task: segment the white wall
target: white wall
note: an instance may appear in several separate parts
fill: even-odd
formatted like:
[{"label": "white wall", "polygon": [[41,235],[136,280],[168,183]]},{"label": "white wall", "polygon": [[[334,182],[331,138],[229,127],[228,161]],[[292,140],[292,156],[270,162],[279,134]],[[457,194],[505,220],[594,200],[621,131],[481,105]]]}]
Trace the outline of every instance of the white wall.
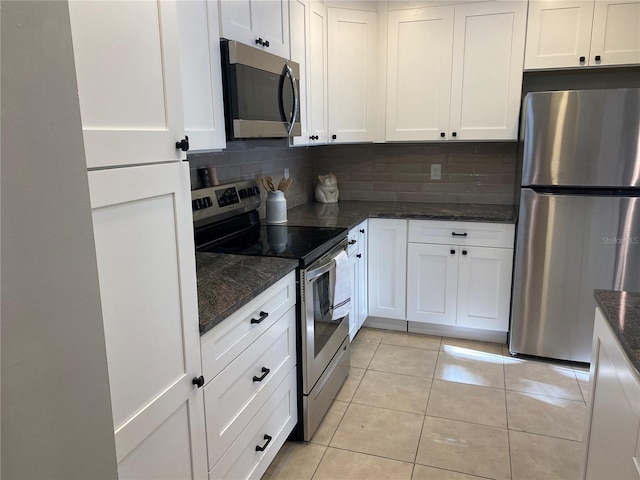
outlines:
[{"label": "white wall", "polygon": [[66,479],[113,478],[117,476],[109,387],[87,180],[67,2],[63,1],[3,1],[1,5],[1,202],[1,357],[2,479],[29,478]]}]

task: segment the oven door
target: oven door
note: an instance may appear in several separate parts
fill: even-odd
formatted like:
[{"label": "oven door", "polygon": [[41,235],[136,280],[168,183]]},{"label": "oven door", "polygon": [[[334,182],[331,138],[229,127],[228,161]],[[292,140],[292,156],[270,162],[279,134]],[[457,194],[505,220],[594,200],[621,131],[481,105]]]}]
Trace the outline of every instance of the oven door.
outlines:
[{"label": "oven door", "polygon": [[344,250],[344,245],[340,246],[320,259],[303,272],[302,317],[304,337],[302,342],[304,367],[303,372],[303,393],[308,395],[338,350],[348,333],[348,315],[332,321],[333,309],[333,302],[336,279],[336,268],[335,259],[339,252]]}]

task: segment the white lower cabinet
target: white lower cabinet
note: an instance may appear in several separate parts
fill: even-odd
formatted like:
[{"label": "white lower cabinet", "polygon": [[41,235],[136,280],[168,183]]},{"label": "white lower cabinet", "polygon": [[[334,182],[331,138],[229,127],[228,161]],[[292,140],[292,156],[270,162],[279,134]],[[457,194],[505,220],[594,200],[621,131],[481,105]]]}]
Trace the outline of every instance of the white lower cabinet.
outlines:
[{"label": "white lower cabinet", "polygon": [[506,332],[508,328],[511,275],[513,250],[505,248],[471,247],[462,247],[458,245],[445,245],[408,243],[407,320],[421,322],[502,331]]},{"label": "white lower cabinet", "polygon": [[407,253],[407,220],[401,219],[389,219],[371,218],[369,222],[368,261],[368,295],[369,315],[383,318],[404,320],[406,315],[405,306]]},{"label": "white lower cabinet", "polygon": [[350,230],[348,236],[349,241],[348,252],[350,264],[351,296],[351,304],[352,306],[349,318],[349,326],[350,340],[353,340],[358,331],[362,326],[368,314],[367,295],[367,246],[368,228],[367,219],[355,227]]},{"label": "white lower cabinet", "polygon": [[590,392],[586,422],[584,479],[640,479],[640,423],[640,378],[637,371],[627,358],[614,334],[599,309],[596,309],[592,357],[590,372]]},{"label": "white lower cabinet", "polygon": [[[514,225],[459,222],[422,221],[410,220],[407,265],[407,320],[412,321],[477,329],[507,332],[508,328],[513,252]],[[451,243],[442,244],[443,239],[451,239]]]},{"label": "white lower cabinet", "polygon": [[200,376],[201,368],[194,252],[190,203],[189,172],[187,163],[172,163],[92,171],[88,173],[110,387],[119,478],[203,478],[207,472],[204,422],[203,391],[192,384],[192,378]]},{"label": "white lower cabinet", "polygon": [[206,334],[201,338],[203,371],[207,382],[204,389],[207,442],[210,479],[232,479],[260,478],[297,423],[295,274],[292,272]]}]

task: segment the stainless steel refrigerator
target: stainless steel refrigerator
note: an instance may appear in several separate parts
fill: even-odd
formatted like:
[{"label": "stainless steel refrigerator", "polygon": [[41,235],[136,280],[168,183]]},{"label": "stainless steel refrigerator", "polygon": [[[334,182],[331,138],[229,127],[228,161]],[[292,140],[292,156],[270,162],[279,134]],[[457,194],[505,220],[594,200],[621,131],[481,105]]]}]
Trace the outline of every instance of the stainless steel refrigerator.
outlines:
[{"label": "stainless steel refrigerator", "polygon": [[521,182],[515,256],[510,341],[510,352],[581,362],[590,362],[595,304],[593,289],[606,289],[640,291],[640,89],[618,89],[529,93],[525,99],[521,132]]}]

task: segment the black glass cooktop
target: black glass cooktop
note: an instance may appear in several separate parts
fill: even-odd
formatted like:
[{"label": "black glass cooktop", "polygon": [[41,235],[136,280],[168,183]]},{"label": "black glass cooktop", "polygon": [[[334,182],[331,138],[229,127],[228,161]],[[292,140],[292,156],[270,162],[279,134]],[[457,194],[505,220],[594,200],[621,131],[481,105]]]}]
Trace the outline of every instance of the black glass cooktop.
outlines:
[{"label": "black glass cooktop", "polygon": [[211,241],[206,245],[197,247],[197,251],[204,252],[224,253],[261,256],[269,256],[285,258],[298,259],[302,266],[306,266],[330,250],[336,245],[347,238],[347,229],[336,227],[317,227],[255,224],[248,227],[241,232],[229,235],[224,238]]}]

